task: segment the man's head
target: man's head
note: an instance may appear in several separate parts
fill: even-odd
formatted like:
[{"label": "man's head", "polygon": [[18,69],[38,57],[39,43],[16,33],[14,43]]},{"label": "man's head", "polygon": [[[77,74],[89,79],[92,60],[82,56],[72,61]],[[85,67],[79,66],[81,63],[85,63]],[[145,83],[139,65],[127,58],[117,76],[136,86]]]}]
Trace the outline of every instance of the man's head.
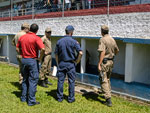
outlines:
[{"label": "man's head", "polygon": [[29,32],[30,26],[28,23],[23,23],[21,26],[21,30],[24,30],[26,33]]},{"label": "man's head", "polygon": [[68,25],[65,30],[67,35],[73,36],[71,35],[73,35],[74,27],[72,25]]},{"label": "man's head", "polygon": [[39,28],[37,24],[34,23],[34,25],[33,23],[30,27],[30,31],[36,34]]},{"label": "man's head", "polygon": [[50,38],[51,34],[51,28],[49,27],[45,29],[45,34],[47,38]]},{"label": "man's head", "polygon": [[102,25],[101,28],[101,32],[102,36],[107,35],[105,34],[109,34],[109,27],[106,25]]}]

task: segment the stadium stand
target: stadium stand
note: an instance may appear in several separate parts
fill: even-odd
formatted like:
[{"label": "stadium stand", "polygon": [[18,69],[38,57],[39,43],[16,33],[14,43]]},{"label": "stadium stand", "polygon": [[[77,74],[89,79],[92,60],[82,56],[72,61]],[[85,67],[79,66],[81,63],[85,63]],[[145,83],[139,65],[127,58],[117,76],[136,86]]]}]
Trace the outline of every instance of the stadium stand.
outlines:
[{"label": "stadium stand", "polygon": [[[50,1],[49,5],[48,2],[45,0],[35,0],[34,5],[34,14],[39,14],[51,12],[55,12],[62,11],[62,8],[58,8],[58,0],[50,0]],[[26,0],[26,1],[14,3],[13,6],[12,16],[14,17],[14,16],[31,15],[32,13],[32,1],[30,0]],[[139,4],[149,4],[150,2],[150,0],[109,0],[109,3],[110,7],[117,6],[123,6]],[[88,5],[87,0],[74,0],[74,2],[72,4],[71,10],[88,9]],[[108,0],[91,0],[91,7],[92,9],[95,8],[107,7],[108,4]],[[0,17],[10,17],[11,15],[11,6],[10,4],[2,7],[0,5]],[[64,5],[64,10],[66,10],[65,6]],[[83,5],[83,1],[85,2]],[[20,8],[24,6],[24,8]],[[86,6],[83,6],[84,5]]]}]

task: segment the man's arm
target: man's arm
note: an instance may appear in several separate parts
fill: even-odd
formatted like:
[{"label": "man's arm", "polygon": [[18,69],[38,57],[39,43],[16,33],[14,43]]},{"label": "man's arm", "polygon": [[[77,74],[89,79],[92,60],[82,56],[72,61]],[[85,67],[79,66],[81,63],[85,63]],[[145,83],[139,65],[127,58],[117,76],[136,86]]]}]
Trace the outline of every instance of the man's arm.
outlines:
[{"label": "man's arm", "polygon": [[55,57],[57,65],[58,65],[58,56],[59,55],[55,54]]},{"label": "man's arm", "polygon": [[78,56],[75,62],[77,65],[79,63],[82,57],[83,53],[84,52],[80,51],[79,52]]},{"label": "man's arm", "polygon": [[115,55],[119,52],[119,48],[117,46],[115,49]]},{"label": "man's arm", "polygon": [[16,46],[15,42],[15,38],[13,38],[11,44],[14,46]]},{"label": "man's arm", "polygon": [[20,52],[20,49],[17,47],[16,46],[16,50],[18,54],[22,54]]},{"label": "man's arm", "polygon": [[105,55],[105,51],[101,51],[103,52],[100,52],[98,65],[98,71],[99,71],[103,70],[101,69],[101,65]]},{"label": "man's arm", "polygon": [[40,50],[40,54],[39,61],[41,62],[43,58],[45,52],[45,48],[43,48]]}]

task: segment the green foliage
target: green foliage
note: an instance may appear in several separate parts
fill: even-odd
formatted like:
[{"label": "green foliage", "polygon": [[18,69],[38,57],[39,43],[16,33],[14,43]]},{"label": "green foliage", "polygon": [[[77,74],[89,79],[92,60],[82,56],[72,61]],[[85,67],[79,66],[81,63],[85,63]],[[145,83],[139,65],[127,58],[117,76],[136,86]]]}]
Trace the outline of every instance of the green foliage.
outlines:
[{"label": "green foliage", "polygon": [[69,103],[67,102],[68,90],[68,85],[69,84],[65,83],[64,88],[64,97],[65,97],[64,101],[60,103],[56,101],[56,95],[57,81],[58,80],[50,78],[52,79],[50,81],[54,84],[48,88],[43,88],[39,86],[37,87],[36,100],[40,101],[41,105],[32,106],[32,107],[27,105],[27,103],[23,103],[20,101],[21,91],[19,88],[18,79],[18,69],[8,65],[9,64],[0,63],[0,113],[150,113],[150,107],[145,105],[137,104],[128,101],[121,98],[113,97],[112,96],[113,107],[110,108],[102,104],[101,101],[104,101],[99,95],[90,93],[92,94],[83,95],[76,93],[75,97],[76,101],[73,103]]}]

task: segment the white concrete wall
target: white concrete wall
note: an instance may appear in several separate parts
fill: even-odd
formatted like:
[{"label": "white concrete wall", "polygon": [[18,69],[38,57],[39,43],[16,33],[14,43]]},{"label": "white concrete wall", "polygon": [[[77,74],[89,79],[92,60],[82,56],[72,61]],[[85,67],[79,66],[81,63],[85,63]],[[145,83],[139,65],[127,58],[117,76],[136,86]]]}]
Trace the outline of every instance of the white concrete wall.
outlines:
[{"label": "white concrete wall", "polygon": [[18,64],[16,57],[17,53],[16,51],[16,47],[11,44],[13,43],[11,43],[14,36],[15,35],[10,35],[9,38],[9,42],[8,40],[9,44],[9,61],[12,63]]},{"label": "white concrete wall", "polygon": [[98,60],[98,58],[99,54],[97,50],[99,42],[98,38],[97,40],[95,39],[87,39],[86,42],[86,48],[88,51],[90,55],[90,60],[89,58],[90,61],[88,62],[92,65],[97,65],[98,63],[99,58]]},{"label": "white concrete wall", "polygon": [[[126,44],[121,41],[116,41],[118,46],[120,50],[120,51],[116,56],[114,62],[114,64],[113,73],[122,74],[120,75],[125,75],[125,50]],[[98,63],[99,57],[98,59],[99,53],[97,51],[99,40],[97,39],[87,39],[86,42],[87,43],[86,46],[87,49],[90,54],[90,64],[95,65],[99,64]]]},{"label": "white concrete wall", "polygon": [[134,46],[133,50],[134,52],[133,65],[133,69],[132,80],[138,82],[144,83],[146,84],[150,84],[150,54],[149,49],[150,51],[150,45],[137,44],[133,44]]},{"label": "white concrete wall", "polygon": [[2,37],[2,41],[3,39],[2,45],[0,49],[0,56],[7,56],[7,43],[6,36],[0,36],[1,39]]},{"label": "white concrete wall", "polygon": [[125,75],[125,81],[128,82],[138,82],[148,84],[150,84],[149,79],[150,81],[150,61],[149,56],[150,58],[150,51],[149,53],[150,47],[150,46],[145,44],[127,44],[126,53]]},{"label": "white concrete wall", "polygon": [[[21,24],[25,22],[32,23],[37,23],[39,26],[39,30],[38,34],[41,35],[45,34],[44,33],[45,28],[49,26],[53,29],[52,30],[53,35],[62,36],[66,33],[65,32],[64,30],[66,26],[70,24],[74,26],[75,28],[74,36],[94,36],[99,37],[100,35],[100,26],[104,24],[107,24],[107,16],[105,15],[91,15],[89,16],[78,16],[74,17],[54,18],[37,19],[33,20],[25,20],[11,21],[13,22],[7,21],[0,21],[0,34],[6,34],[8,33],[13,34],[17,33],[20,29]],[[144,12],[142,13],[130,13],[118,14],[114,14],[110,15],[110,33],[113,37],[130,38],[150,38],[150,29],[149,31],[150,25],[150,12]]]},{"label": "white concrete wall", "polygon": [[125,52],[126,44],[121,41],[116,41],[119,48],[119,52],[115,57],[114,61],[114,65],[113,72],[121,75],[125,75]]}]

